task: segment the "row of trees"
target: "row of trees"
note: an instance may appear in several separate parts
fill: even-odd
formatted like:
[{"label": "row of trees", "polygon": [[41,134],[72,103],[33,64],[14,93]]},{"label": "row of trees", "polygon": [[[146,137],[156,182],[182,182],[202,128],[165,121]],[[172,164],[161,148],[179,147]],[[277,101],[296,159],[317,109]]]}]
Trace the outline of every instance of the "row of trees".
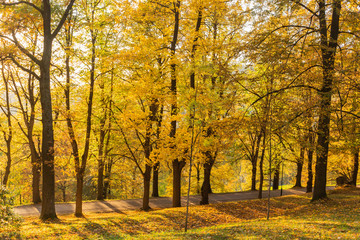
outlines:
[{"label": "row of trees", "polygon": [[[18,185],[30,165],[32,169],[32,202],[42,202],[41,219],[55,218],[55,191],[57,186],[65,194],[71,180],[76,179],[76,216],[82,216],[82,202],[85,190],[88,196],[89,186],[95,183],[97,200],[108,198],[110,190],[122,192],[116,186],[126,187],[140,178],[143,185],[143,209],[148,210],[152,184],[152,196],[158,197],[162,179],[161,173],[172,178],[171,188],[174,208],[180,206],[184,173],[194,167],[197,186],[193,191],[202,193],[201,204],[207,204],[212,190],[210,177],[215,175],[226,184],[239,177],[250,176],[251,190],[258,190],[261,198],[266,174],[274,174],[273,189],[278,188],[281,166],[286,163],[288,174],[296,167],[296,186],[301,186],[303,168],[307,154],[307,191],[313,190],[313,164],[315,168],[313,200],[325,198],[329,157],[332,157],[330,173],[348,175],[350,183],[356,185],[359,153],[358,67],[359,49],[359,4],[355,1],[258,1],[182,0],[130,1],[85,0],[61,2],[62,1],[1,1],[1,46],[0,55],[3,84],[1,127],[5,141],[1,149],[4,175],[2,183],[8,185],[9,180]],[[243,159],[250,164],[249,174],[236,172],[236,167]],[[203,182],[200,190],[200,178]]]}]

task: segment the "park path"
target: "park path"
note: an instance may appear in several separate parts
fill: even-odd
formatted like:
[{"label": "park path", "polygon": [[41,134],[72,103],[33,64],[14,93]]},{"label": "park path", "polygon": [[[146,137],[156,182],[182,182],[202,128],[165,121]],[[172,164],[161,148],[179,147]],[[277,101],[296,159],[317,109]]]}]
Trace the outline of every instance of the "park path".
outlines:
[{"label": "park path", "polygon": [[[83,203],[83,213],[95,213],[118,212],[120,213],[124,211],[135,210],[142,208],[142,199],[129,199],[127,200],[110,200],[86,202]],[[209,194],[209,203],[215,203],[237,201],[254,199],[258,199],[258,191],[248,191],[244,192],[226,193]],[[41,204],[35,204],[31,205],[18,206],[13,209],[15,213],[23,217],[35,217],[40,216],[41,208]],[[155,209],[172,208],[172,199],[169,197],[150,198],[150,207]],[[73,214],[75,209],[75,203],[56,203],[56,211],[58,215],[66,215]],[[305,193],[305,188],[297,188],[295,189],[291,189],[283,190],[283,195],[299,195]],[[198,195],[190,196],[190,205],[198,205],[202,197]],[[280,196],[280,190],[271,191],[271,197],[276,197]],[[186,206],[187,197],[183,196],[182,199],[182,206]],[[264,198],[268,197],[268,192],[264,190],[263,195]]]}]

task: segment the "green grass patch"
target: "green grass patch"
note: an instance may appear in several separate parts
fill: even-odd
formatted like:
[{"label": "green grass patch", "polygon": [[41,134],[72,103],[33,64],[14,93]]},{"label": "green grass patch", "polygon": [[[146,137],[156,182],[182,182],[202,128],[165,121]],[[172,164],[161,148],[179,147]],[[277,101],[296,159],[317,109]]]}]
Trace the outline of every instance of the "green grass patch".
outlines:
[{"label": "green grass patch", "polygon": [[266,221],[266,200],[254,200],[216,204],[205,206],[190,206],[189,231],[184,233],[185,208],[175,208],[159,210],[154,210],[149,212],[133,211],[118,213],[96,214],[89,214],[84,218],[79,219],[71,216],[63,216],[56,222],[42,222],[35,218],[26,218],[20,226],[15,227],[11,234],[0,229],[0,239],[69,239],[73,240],[80,239],[360,239],[360,189],[343,189],[330,192],[328,200],[310,203],[311,195],[307,194],[299,196],[288,196],[271,199],[271,219]]}]

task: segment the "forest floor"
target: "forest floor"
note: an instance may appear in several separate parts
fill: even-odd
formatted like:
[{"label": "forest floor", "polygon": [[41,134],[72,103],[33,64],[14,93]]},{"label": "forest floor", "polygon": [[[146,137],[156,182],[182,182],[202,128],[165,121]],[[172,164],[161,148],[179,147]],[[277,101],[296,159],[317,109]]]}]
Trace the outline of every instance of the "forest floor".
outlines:
[{"label": "forest floor", "polygon": [[[126,200],[109,200],[85,202],[83,204],[83,211],[85,214],[90,213],[102,213],[115,212],[120,213],[124,211],[137,210],[142,207],[142,199],[130,199]],[[209,202],[213,204],[216,203],[227,202],[256,199],[258,198],[258,191],[244,191],[242,192],[209,194]],[[22,217],[36,217],[40,216],[41,208],[41,204],[28,205],[18,206],[14,208],[15,213]],[[150,207],[154,209],[172,208],[172,199],[168,197],[150,198]],[[75,203],[56,203],[56,211],[58,215],[66,215],[73,214],[75,209]],[[305,193],[305,188],[293,188],[289,189],[283,190],[283,196],[290,195],[297,195]],[[199,205],[202,196],[195,195],[190,197],[189,205]],[[271,197],[277,197],[281,194],[280,190],[271,191]],[[187,197],[183,196],[182,199],[182,206],[186,206]],[[263,190],[263,198],[268,197],[268,191]],[[333,187],[328,187],[328,190],[333,189]]]},{"label": "forest floor", "polygon": [[328,191],[328,199],[310,203],[311,194],[293,195],[271,198],[270,220],[266,220],[267,206],[267,199],[248,200],[235,202],[217,203],[204,206],[191,206],[189,210],[189,231],[184,233],[185,214],[186,208],[173,208],[154,210],[148,212],[136,211],[127,211],[116,213],[87,213],[84,218],[76,218],[72,216],[60,216],[58,221],[42,222],[35,217],[24,218],[18,225],[0,229],[0,239],[69,239],[73,240],[80,239],[360,239],[360,188],[345,188]]}]

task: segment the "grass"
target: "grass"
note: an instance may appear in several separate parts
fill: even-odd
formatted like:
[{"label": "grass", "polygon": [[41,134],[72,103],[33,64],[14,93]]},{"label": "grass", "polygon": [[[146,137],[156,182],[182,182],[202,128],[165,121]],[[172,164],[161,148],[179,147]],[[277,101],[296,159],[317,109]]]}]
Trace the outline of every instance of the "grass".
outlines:
[{"label": "grass", "polygon": [[331,191],[327,200],[310,203],[310,195],[278,197],[271,200],[271,219],[266,221],[266,200],[255,200],[216,204],[205,206],[194,206],[190,208],[190,220],[188,233],[183,233],[185,208],[155,210],[148,212],[133,211],[120,213],[94,214],[89,214],[84,218],[78,219],[71,216],[63,216],[56,222],[42,222],[35,218],[25,218],[21,225],[5,232],[0,226],[0,239],[69,239],[73,240],[80,239],[360,239],[360,189],[343,189]]}]

